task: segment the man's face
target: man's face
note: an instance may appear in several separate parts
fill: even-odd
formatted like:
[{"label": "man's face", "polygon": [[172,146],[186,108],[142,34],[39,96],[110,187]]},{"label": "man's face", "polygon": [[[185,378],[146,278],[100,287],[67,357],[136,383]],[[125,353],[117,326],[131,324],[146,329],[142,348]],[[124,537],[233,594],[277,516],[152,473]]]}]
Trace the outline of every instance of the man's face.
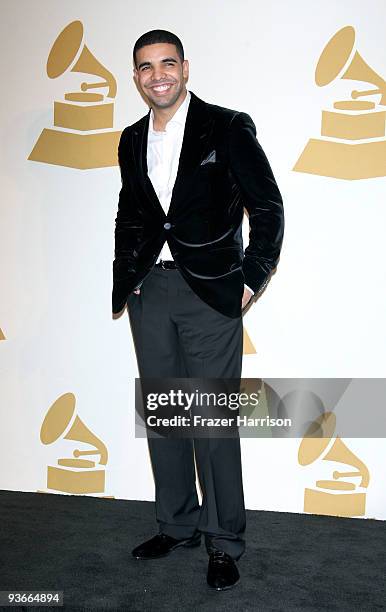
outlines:
[{"label": "man's face", "polygon": [[175,45],[167,43],[159,43],[148,45],[137,51],[136,58],[136,68],[134,68],[134,75],[137,85],[151,107],[166,108],[173,106],[184,93],[186,88],[185,85],[188,79],[189,73],[189,66],[187,60],[181,61],[176,49]]}]

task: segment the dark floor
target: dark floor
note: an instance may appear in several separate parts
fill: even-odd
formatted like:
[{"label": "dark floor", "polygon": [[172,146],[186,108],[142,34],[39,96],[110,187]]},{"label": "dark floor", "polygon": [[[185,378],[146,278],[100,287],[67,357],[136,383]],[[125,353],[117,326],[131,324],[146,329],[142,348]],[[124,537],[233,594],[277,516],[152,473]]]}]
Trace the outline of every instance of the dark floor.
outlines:
[{"label": "dark floor", "polygon": [[[156,533],[153,503],[72,496],[0,491],[1,530],[0,541],[0,590],[64,590],[65,610],[126,610],[131,612],[196,611],[246,612],[251,611],[365,611],[386,610],[386,523],[382,521],[339,518],[300,514],[259,511],[248,511],[247,551],[238,564],[242,580],[234,589],[222,592],[211,591],[206,584],[207,557],[204,544],[197,549],[178,549],[167,558],[151,561],[137,561],[129,554],[133,547]],[[24,610],[58,610],[62,608],[33,608]],[[5,610],[17,609],[0,607]]]}]

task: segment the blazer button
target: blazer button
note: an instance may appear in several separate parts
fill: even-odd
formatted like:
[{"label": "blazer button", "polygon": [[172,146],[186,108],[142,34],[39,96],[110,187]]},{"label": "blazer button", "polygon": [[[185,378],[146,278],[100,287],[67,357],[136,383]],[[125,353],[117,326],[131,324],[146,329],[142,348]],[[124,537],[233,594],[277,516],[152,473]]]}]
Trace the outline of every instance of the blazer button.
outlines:
[{"label": "blazer button", "polygon": [[164,224],[164,228],[168,230],[169,229],[171,228],[171,223],[167,222]]}]

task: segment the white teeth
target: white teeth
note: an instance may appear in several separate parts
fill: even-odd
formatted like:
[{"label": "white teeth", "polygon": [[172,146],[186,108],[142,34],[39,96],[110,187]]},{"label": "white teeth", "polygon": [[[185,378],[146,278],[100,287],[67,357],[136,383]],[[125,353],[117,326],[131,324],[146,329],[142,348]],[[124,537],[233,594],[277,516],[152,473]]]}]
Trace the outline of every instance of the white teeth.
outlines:
[{"label": "white teeth", "polygon": [[159,86],[152,88],[156,91],[160,91],[158,92],[165,91],[170,88],[170,85],[161,85],[163,86]]}]

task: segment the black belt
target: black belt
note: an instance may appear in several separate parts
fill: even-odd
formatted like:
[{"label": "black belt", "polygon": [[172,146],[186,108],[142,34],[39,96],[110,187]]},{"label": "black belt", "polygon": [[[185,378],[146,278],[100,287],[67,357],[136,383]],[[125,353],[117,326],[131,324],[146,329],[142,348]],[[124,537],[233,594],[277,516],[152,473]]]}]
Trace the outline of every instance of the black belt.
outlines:
[{"label": "black belt", "polygon": [[159,262],[155,264],[156,267],[160,267],[160,268],[168,270],[169,269],[177,269],[177,266],[174,260],[160,260]]}]

